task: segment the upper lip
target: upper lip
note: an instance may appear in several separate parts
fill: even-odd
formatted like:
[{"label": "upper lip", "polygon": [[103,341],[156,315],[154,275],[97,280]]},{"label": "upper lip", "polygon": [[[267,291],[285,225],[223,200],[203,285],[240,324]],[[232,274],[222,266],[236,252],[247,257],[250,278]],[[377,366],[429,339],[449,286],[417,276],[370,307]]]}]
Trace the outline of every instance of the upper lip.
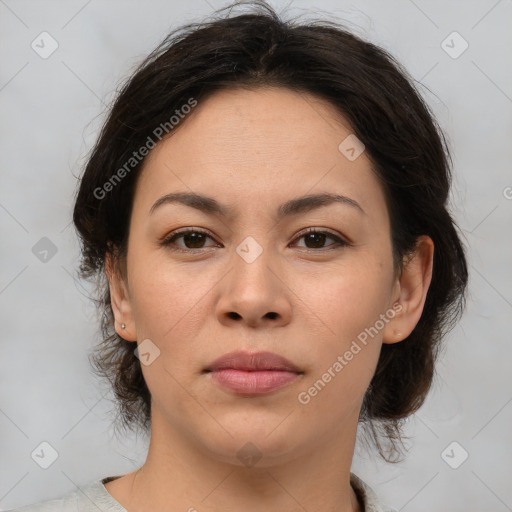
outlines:
[{"label": "upper lip", "polygon": [[246,371],[278,370],[283,371],[288,371],[298,373],[303,373],[298,367],[285,358],[276,354],[269,352],[260,352],[252,353],[239,351],[226,354],[217,359],[207,367],[207,371],[215,371],[223,369],[232,369]]}]

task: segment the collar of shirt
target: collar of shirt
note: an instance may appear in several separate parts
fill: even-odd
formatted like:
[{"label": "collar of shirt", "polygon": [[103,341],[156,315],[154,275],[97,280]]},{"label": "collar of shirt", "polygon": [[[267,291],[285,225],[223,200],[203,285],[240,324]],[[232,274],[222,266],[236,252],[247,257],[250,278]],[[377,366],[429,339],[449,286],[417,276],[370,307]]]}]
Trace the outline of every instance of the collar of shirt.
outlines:
[{"label": "collar of shirt", "polygon": [[[72,491],[56,499],[43,501],[38,503],[11,510],[5,512],[60,512],[73,510],[83,512],[127,512],[123,506],[109,494],[104,484],[123,475],[105,477],[101,479],[92,481],[81,486],[78,490]],[[398,510],[384,504],[380,501],[372,488],[360,478],[354,474],[350,472],[350,482],[361,504],[362,512],[398,512]]]}]

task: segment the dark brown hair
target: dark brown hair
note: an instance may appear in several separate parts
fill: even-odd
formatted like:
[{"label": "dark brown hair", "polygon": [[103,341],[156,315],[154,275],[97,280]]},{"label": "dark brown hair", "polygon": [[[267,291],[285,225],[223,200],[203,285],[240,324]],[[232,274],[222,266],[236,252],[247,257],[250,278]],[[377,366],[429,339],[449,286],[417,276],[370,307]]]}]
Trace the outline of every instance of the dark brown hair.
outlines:
[{"label": "dark brown hair", "polygon": [[[451,178],[449,149],[441,129],[407,73],[389,53],[333,22],[317,20],[307,24],[293,20],[285,21],[264,2],[235,2],[227,15],[216,14],[210,20],[185,25],[170,33],[130,76],[119,91],[88,160],[77,193],[73,219],[80,238],[82,253],[80,277],[96,279],[103,340],[89,356],[97,374],[108,379],[114,391],[122,426],[134,430],[139,426],[146,434],[150,428],[151,398],[131,342],[124,340],[115,333],[108,284],[105,275],[105,256],[109,252],[117,256],[118,270],[123,273],[128,237],[129,221],[137,178],[144,162],[130,160],[136,151],[155,138],[156,127],[165,127],[169,136],[184,123],[171,127],[170,117],[192,98],[199,102],[217,90],[238,87],[278,86],[312,94],[327,101],[349,122],[354,133],[363,143],[374,170],[383,186],[389,211],[395,271],[399,272],[421,234],[431,237],[435,246],[432,279],[421,318],[408,338],[396,344],[383,344],[376,371],[364,398],[359,421],[366,425],[382,457],[394,463],[383,451],[379,435],[391,442],[391,452],[398,453],[396,440],[401,443],[401,422],[422,405],[431,386],[441,339],[452,328],[464,309],[468,275],[464,249],[459,238],[457,227],[447,210]],[[239,4],[252,9],[234,16],[231,9]]]}]

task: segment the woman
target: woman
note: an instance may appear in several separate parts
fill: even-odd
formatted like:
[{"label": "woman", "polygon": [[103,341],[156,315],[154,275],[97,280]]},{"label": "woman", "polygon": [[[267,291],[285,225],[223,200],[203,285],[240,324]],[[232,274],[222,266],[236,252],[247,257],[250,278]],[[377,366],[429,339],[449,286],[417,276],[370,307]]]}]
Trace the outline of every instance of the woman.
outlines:
[{"label": "woman", "polygon": [[283,21],[263,2],[254,2],[254,12],[186,26],[169,35],[136,70],[119,93],[86,166],[76,198],[74,220],[82,245],[82,277],[99,279],[104,339],[94,354],[95,369],[114,384],[122,425],[151,433],[147,462],[130,474],[105,477],[59,499],[18,509],[25,512],[50,510],[169,511],[264,510],[360,512],[394,510],[380,501],[370,486],[350,471],[358,424],[365,426],[382,457],[390,461],[399,451],[401,421],[422,406],[431,384],[439,342],[462,312],[468,275],[464,250],[446,205],[450,187],[449,154],[440,128],[399,64],[389,54],[332,23],[301,24]]}]

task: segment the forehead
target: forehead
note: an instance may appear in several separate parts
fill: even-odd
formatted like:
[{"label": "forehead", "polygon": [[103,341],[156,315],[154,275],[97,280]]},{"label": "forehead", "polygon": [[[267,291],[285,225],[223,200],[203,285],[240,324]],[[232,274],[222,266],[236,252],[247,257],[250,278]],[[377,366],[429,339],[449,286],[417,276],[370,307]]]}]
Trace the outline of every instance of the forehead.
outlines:
[{"label": "forehead", "polygon": [[284,88],[268,87],[248,90],[240,88],[219,91],[199,102],[169,137],[162,141],[147,155],[137,188],[135,202],[148,211],[158,198],[169,192],[193,192],[216,197],[220,203],[247,208],[261,208],[276,202],[280,204],[293,197],[320,192],[338,193],[352,198],[362,205],[371,203],[373,210],[385,208],[383,192],[372,170],[370,160],[364,151],[355,159],[350,159],[339,149],[354,136],[351,126],[330,103],[313,95]]}]

